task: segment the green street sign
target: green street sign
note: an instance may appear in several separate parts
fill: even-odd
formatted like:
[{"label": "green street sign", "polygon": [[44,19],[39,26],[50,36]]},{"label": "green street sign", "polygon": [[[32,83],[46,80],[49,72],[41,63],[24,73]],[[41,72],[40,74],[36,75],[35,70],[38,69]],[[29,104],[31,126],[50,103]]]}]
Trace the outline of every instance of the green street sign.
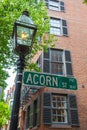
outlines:
[{"label": "green street sign", "polygon": [[52,74],[42,73],[33,72],[25,71],[23,75],[23,84],[26,86],[36,86],[40,87],[43,86],[55,88],[67,89],[72,90],[77,90],[77,82],[75,78],[70,78],[72,77],[68,78],[70,77],[65,77]]}]

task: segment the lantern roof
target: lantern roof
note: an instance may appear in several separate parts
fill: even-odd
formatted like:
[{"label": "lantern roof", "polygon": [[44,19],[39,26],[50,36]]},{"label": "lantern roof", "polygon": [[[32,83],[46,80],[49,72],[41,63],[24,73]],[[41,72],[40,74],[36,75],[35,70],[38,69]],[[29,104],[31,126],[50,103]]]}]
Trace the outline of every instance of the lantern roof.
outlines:
[{"label": "lantern roof", "polygon": [[32,20],[29,16],[29,15],[28,11],[24,11],[21,16],[17,19],[17,22],[24,23],[28,25],[29,24],[34,24]]}]

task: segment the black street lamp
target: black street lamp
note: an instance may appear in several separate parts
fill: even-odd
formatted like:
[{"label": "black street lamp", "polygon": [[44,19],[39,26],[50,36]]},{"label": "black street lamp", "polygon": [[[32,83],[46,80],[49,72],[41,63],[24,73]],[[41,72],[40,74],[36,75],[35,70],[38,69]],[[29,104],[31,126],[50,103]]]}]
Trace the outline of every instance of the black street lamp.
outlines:
[{"label": "black street lamp", "polygon": [[22,81],[22,73],[24,69],[25,65],[25,56],[29,54],[31,52],[33,41],[34,38],[37,30],[37,28],[33,23],[33,22],[29,16],[28,11],[24,11],[22,15],[15,21],[14,26],[12,38],[15,45],[14,44],[14,48],[15,52],[19,55],[19,57],[17,61],[17,74],[15,88],[14,98],[12,111],[11,118],[10,126],[10,130],[17,130],[18,124],[18,118],[19,114],[20,102],[21,89]]}]

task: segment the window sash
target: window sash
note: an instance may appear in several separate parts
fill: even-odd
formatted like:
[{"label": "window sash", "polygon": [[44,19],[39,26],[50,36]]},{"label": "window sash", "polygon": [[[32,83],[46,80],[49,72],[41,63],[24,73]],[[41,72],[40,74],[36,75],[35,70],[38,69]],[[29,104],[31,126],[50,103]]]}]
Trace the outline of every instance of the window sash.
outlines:
[{"label": "window sash", "polygon": [[63,51],[61,50],[51,49],[50,52],[50,60],[49,58],[50,62],[50,72],[56,74],[60,75],[64,75],[64,64]]},{"label": "window sash", "polygon": [[[52,95],[52,122],[55,123],[67,123],[67,105],[66,96],[58,96],[60,95],[56,96],[55,95],[55,99],[54,97],[53,99],[54,95]],[[53,103],[55,103],[55,107],[54,108]],[[54,112],[55,112],[55,113],[54,114]]]},{"label": "window sash", "polygon": [[67,24],[66,20],[55,18],[51,17],[50,20],[50,33],[52,34],[64,36],[68,36]]},{"label": "window sash", "polygon": [[54,27],[60,27],[61,25],[60,19],[56,19],[52,18],[50,20],[50,25]]},{"label": "window sash", "polygon": [[61,51],[51,50],[51,60],[53,61],[55,61],[58,62],[56,61],[61,62],[63,61],[63,52]]},{"label": "window sash", "polygon": [[60,35],[61,35],[61,24],[60,19],[56,19],[52,18],[50,20],[50,27],[51,25],[50,32],[51,34]]},{"label": "window sash", "polygon": [[59,28],[51,27],[50,30],[50,34],[59,35],[61,35],[61,29]]},{"label": "window sash", "polygon": [[51,0],[45,0],[46,4],[46,5],[49,9],[57,11],[62,11],[63,13],[65,9],[64,6],[64,2],[60,1],[56,1],[56,0],[55,1]]},{"label": "window sash", "polygon": [[63,72],[64,68],[63,64],[59,63],[51,62],[51,73],[62,75],[63,75]]},{"label": "window sash", "polygon": [[51,1],[49,1],[49,9],[55,10],[58,11],[61,9],[59,8],[60,6],[59,2]]}]

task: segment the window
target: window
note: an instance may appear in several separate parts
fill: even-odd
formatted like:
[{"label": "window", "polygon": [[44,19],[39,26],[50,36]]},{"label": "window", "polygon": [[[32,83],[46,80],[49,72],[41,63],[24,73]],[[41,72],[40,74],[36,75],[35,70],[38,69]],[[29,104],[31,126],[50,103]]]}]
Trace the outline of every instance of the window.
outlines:
[{"label": "window", "polygon": [[31,128],[37,126],[39,126],[40,118],[40,96],[38,96],[36,100],[33,102],[31,104],[27,109],[26,114],[25,122],[26,128],[25,126],[26,129]]},{"label": "window", "polygon": [[67,123],[67,105],[66,96],[54,95],[52,95],[52,122],[55,123]]},{"label": "window", "polygon": [[66,20],[65,20],[54,18],[51,17],[50,20],[50,27],[51,25],[50,29],[50,33],[53,34],[63,36],[68,36],[67,25],[67,24]]},{"label": "window", "polygon": [[63,75],[63,52],[61,51],[57,51],[51,50],[51,73],[56,73],[62,75]]},{"label": "window", "polygon": [[57,11],[61,11],[64,12],[65,10],[64,6],[64,2],[56,0],[45,0],[46,4],[46,5],[49,9]]},{"label": "window", "polygon": [[[54,49],[50,48],[52,49],[48,49],[48,51],[43,53],[43,58],[42,55],[40,56],[38,60],[40,61],[38,63],[40,64],[38,65],[42,70],[43,72],[55,74],[67,76],[73,76],[72,65],[70,51],[66,50]],[[43,60],[43,65],[42,62],[40,62],[41,57]]]},{"label": "window", "polygon": [[56,124],[56,126],[60,124],[64,125],[79,126],[78,112],[77,107],[76,96],[74,95],[64,95],[60,94],[48,93],[44,92],[46,93],[43,93],[43,103],[42,108],[43,114],[42,121],[43,119],[43,124],[49,124],[55,126]]}]

